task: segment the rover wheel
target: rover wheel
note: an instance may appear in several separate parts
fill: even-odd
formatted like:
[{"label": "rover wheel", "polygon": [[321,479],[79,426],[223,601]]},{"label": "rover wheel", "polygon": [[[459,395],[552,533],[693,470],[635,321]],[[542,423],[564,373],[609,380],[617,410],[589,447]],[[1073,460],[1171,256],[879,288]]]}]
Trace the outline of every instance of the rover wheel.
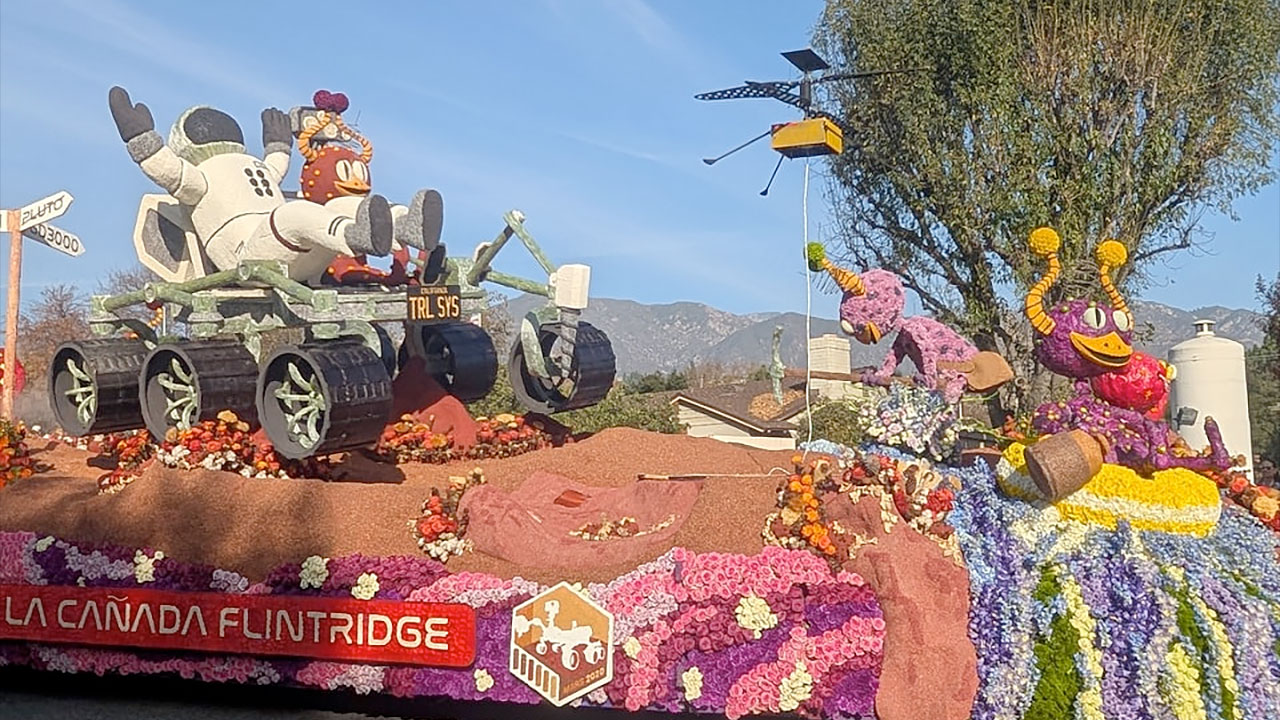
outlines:
[{"label": "rover wheel", "polygon": [[258,366],[249,352],[238,340],[208,340],[157,346],[145,359],[139,381],[141,409],[146,426],[154,438],[161,441],[170,428],[186,429],[201,421],[215,418],[222,410],[231,410],[242,420],[252,425],[256,423],[255,392]]},{"label": "rover wheel", "polygon": [[290,459],[330,454],[372,445],[380,435],[390,415],[392,406],[391,382],[381,358],[360,342],[340,341],[280,347],[262,364],[256,391],[258,418],[277,452]]},{"label": "rover wheel", "polygon": [[452,322],[437,324],[406,324],[406,335],[401,356],[402,364],[410,354],[424,358],[427,373],[448,392],[463,402],[473,402],[486,396],[492,388],[497,375],[497,358],[492,339],[480,326],[466,322]]},{"label": "rover wheel", "polygon": [[51,408],[57,422],[68,434],[76,436],[136,429],[143,426],[138,389],[138,374],[148,350],[141,341],[118,338],[75,341],[65,343],[56,350],[49,371],[49,388]]},{"label": "rover wheel", "polygon": [[565,376],[547,380],[532,374],[526,365],[525,356],[529,351],[541,353],[543,358],[549,358],[553,346],[558,337],[559,323],[544,324],[538,333],[541,347],[529,349],[519,340],[514,344],[508,366],[512,387],[518,402],[530,411],[549,414],[595,405],[605,398],[613,384],[616,373],[616,360],[608,337],[601,331],[588,323],[579,322],[571,367]]}]

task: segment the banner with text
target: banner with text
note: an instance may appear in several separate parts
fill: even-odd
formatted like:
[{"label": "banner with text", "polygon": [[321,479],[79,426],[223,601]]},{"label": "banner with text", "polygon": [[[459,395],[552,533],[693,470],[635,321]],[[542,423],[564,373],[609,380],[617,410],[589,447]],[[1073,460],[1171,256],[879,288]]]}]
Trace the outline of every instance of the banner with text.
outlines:
[{"label": "banner with text", "polygon": [[476,617],[468,605],[283,595],[242,595],[141,589],[0,585],[0,639],[258,655],[290,656],[320,659],[464,668],[474,662],[476,647]]}]

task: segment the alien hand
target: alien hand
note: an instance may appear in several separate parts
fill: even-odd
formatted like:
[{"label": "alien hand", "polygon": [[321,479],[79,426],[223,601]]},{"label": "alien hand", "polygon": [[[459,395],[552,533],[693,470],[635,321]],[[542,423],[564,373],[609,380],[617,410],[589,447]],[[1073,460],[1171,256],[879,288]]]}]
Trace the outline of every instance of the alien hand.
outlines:
[{"label": "alien hand", "polygon": [[112,88],[109,92],[109,107],[121,138],[126,142],[148,131],[154,131],[154,120],[148,107],[143,103],[133,104],[126,90],[118,86]]},{"label": "alien hand", "polygon": [[268,108],[261,113],[262,127],[262,139],[264,148],[273,143],[282,143],[287,146],[292,146],[292,135],[288,116],[277,108]]}]

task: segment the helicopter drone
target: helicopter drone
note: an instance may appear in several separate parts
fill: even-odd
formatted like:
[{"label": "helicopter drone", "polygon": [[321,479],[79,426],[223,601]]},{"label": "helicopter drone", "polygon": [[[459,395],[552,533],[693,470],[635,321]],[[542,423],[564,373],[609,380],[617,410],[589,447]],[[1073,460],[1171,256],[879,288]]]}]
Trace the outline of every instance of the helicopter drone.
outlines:
[{"label": "helicopter drone", "polygon": [[923,68],[858,72],[836,72],[814,77],[812,73],[830,69],[830,65],[813,50],[807,49],[780,53],[803,74],[800,80],[758,82],[747,80],[744,85],[695,95],[697,100],[715,100],[757,98],[773,98],[801,109],[805,115],[804,120],[775,124],[763,133],[717,157],[702,159],[708,165],[712,165],[768,136],[772,136],[771,147],[781,155],[767,185],[760,195],[767,195],[783,159],[840,154],[843,149],[843,139],[847,128],[840,119],[813,106],[813,85],[847,79],[859,79],[884,75],[919,71]]}]

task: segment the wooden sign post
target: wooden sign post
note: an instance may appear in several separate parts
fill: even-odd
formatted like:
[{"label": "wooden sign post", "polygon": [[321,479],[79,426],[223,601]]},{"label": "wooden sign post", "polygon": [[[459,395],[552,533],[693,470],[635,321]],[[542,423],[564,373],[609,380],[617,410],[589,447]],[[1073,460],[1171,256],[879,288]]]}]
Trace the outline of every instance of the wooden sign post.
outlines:
[{"label": "wooden sign post", "polygon": [[74,199],[70,193],[62,191],[19,209],[4,211],[0,216],[3,221],[0,231],[9,231],[10,243],[6,316],[5,353],[3,367],[3,392],[0,396],[0,416],[14,420],[14,403],[17,354],[17,332],[20,304],[20,284],[23,237],[25,231],[36,240],[72,256],[83,254],[83,247],[78,237],[44,224],[65,213]]}]

